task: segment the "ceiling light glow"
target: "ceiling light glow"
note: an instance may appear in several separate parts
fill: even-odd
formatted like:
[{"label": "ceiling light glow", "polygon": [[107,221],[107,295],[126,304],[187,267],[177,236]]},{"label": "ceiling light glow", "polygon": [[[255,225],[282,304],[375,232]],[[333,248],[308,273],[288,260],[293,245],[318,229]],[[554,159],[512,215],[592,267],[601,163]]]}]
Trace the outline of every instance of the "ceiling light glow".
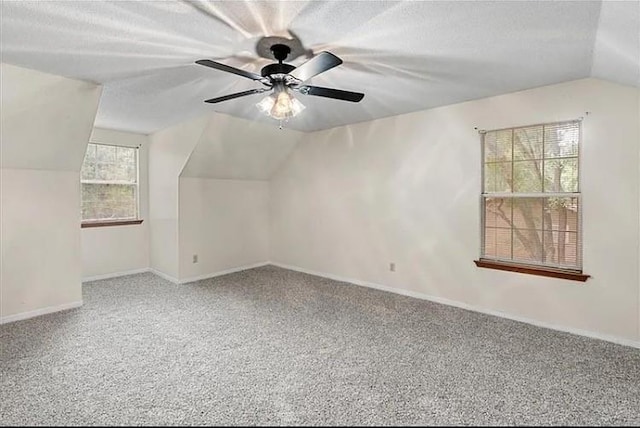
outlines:
[{"label": "ceiling light glow", "polygon": [[282,121],[293,117],[299,114],[305,107],[301,102],[294,98],[285,86],[275,88],[274,93],[266,97],[256,104],[259,110],[265,114],[275,119]]}]

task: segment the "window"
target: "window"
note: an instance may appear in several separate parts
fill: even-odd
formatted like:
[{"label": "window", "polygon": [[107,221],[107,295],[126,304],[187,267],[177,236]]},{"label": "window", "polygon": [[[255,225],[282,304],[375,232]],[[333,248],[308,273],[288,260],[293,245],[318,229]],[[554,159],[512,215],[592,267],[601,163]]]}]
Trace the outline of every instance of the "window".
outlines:
[{"label": "window", "polygon": [[138,148],[89,143],[81,171],[81,204],[83,227],[96,225],[140,223],[138,204]]},{"label": "window", "polygon": [[483,172],[482,205],[482,244],[480,266],[504,269],[507,265],[533,268],[531,273],[556,271],[578,273],[582,272],[581,201],[579,182],[579,147],[581,139],[581,128],[579,120],[489,131],[482,133]]}]

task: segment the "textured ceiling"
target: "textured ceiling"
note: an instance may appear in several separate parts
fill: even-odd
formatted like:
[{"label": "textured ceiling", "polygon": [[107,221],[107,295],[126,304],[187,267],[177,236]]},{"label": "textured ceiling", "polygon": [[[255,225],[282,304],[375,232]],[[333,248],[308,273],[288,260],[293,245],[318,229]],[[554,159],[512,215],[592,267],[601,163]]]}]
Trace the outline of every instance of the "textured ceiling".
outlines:
[{"label": "textured ceiling", "polygon": [[[638,84],[638,43],[639,2],[632,1],[610,6],[594,1],[511,1],[347,2],[295,2],[257,2],[157,1],[2,1],[2,61],[55,74],[103,83],[104,88],[96,123],[100,127],[146,133],[150,133],[204,113],[214,111],[277,125],[274,120],[262,116],[254,106],[261,94],[210,105],[202,100],[262,86],[252,80],[193,64],[196,59],[209,58],[255,72],[270,61],[256,55],[256,44],[262,36],[297,36],[308,52],[330,51],[345,60],[342,65],[312,79],[311,84],[366,93],[364,100],[357,104],[323,98],[301,95],[297,96],[308,108],[285,126],[307,132],[595,75],[628,84]],[[290,63],[297,66],[308,58],[302,55]]]}]

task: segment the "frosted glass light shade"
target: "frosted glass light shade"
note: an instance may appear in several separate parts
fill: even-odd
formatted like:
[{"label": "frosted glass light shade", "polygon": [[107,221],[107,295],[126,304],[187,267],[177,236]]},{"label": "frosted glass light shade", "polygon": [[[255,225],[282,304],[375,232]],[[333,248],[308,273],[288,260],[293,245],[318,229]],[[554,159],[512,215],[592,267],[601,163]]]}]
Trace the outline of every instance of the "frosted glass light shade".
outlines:
[{"label": "frosted glass light shade", "polygon": [[256,104],[259,110],[268,115],[278,120],[286,120],[299,114],[306,107],[299,101],[290,95],[287,88],[276,93],[269,95]]}]

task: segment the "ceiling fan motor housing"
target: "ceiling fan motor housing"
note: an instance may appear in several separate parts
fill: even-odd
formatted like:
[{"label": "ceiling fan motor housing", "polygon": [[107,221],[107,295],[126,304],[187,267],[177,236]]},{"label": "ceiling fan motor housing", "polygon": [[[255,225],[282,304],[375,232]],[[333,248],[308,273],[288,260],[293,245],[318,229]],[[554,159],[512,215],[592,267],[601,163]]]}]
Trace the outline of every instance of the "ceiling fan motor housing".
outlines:
[{"label": "ceiling fan motor housing", "polygon": [[265,77],[272,75],[281,74],[285,75],[293,71],[296,67],[288,64],[280,63],[274,63],[266,66],[261,69],[261,75]]}]

